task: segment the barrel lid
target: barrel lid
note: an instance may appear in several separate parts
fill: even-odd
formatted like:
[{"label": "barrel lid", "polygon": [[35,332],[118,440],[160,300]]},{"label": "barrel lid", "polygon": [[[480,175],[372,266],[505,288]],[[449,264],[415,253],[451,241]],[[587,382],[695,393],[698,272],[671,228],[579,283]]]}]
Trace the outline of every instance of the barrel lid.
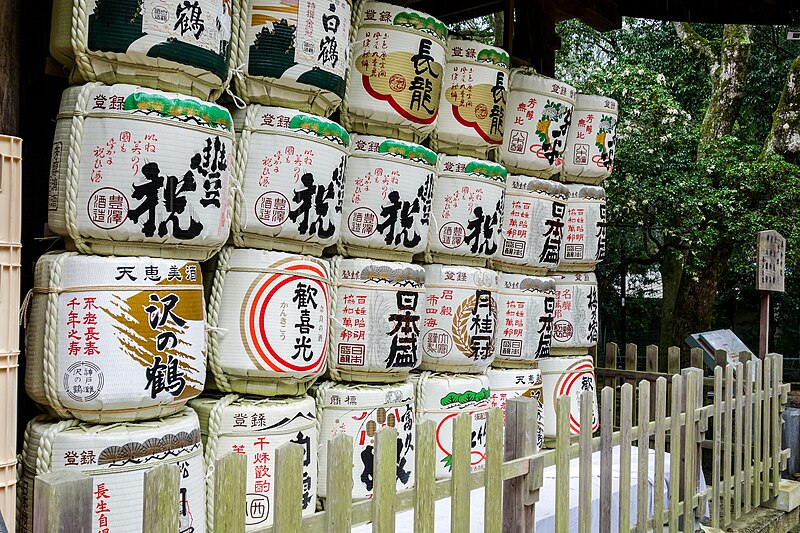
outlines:
[{"label": "barrel lid", "polygon": [[590,285],[596,285],[597,281],[596,276],[593,272],[580,273],[582,272],[568,272],[562,273],[554,272],[549,274],[555,281],[556,286],[581,284]]},{"label": "barrel lid", "polygon": [[434,285],[468,289],[483,289],[494,291],[498,290],[498,273],[492,270],[479,267],[452,265],[430,264],[424,266],[425,274],[425,282],[428,287]]},{"label": "barrel lid", "polygon": [[451,37],[448,42],[447,59],[447,63],[462,62],[471,62],[493,66],[506,71],[510,68],[510,58],[507,52],[501,48],[488,45],[477,41],[453,38]]},{"label": "barrel lid", "polygon": [[[323,277],[329,277],[329,264],[326,259],[277,251],[243,248],[236,248],[230,247],[230,255],[226,262],[221,260],[216,269],[223,270],[235,269],[239,271],[246,271],[251,268],[253,272],[261,272],[268,268],[279,270],[287,269],[291,266],[304,264],[318,267]],[[305,272],[301,270],[296,272],[290,272],[294,275],[303,276]],[[226,253],[220,256],[225,257]]]},{"label": "barrel lid", "polygon": [[500,390],[511,390],[522,389],[526,390],[532,387],[541,386],[542,382],[542,373],[540,369],[502,369],[490,368],[487,372],[492,392],[497,392]]},{"label": "barrel lid", "polygon": [[549,77],[543,76],[528,68],[520,68],[512,70],[509,87],[509,91],[528,91],[547,96],[551,98],[559,99],[574,105],[578,93],[576,89],[567,83]]},{"label": "barrel lid", "polygon": [[204,397],[188,402],[190,406],[197,411],[202,432],[207,435],[209,431],[209,418],[215,406],[228,404],[221,408],[219,431],[219,435],[233,435],[239,433],[279,434],[292,432],[307,428],[316,424],[316,409],[314,399],[309,396],[274,398],[261,398],[246,396],[230,395],[222,398]]},{"label": "barrel lid", "polygon": [[422,266],[409,263],[379,261],[365,258],[346,258],[340,260],[335,273],[336,283],[356,283],[366,285],[396,286],[400,288],[424,288],[425,278],[425,271]]},{"label": "barrel lid", "polygon": [[445,177],[451,176],[456,177],[461,176],[475,178],[481,178],[503,184],[505,183],[508,174],[505,168],[500,164],[489,161],[481,160],[464,156],[439,154],[438,159],[437,168],[440,176]]},{"label": "barrel lid", "polygon": [[508,175],[507,188],[515,190],[524,191],[541,194],[565,201],[569,198],[569,190],[565,185],[555,181],[519,175]]},{"label": "barrel lid", "polygon": [[418,144],[406,141],[377,136],[353,134],[352,138],[351,155],[365,157],[384,158],[400,162],[414,163],[423,165],[432,168],[436,168],[437,156],[435,152]]},{"label": "barrel lid", "polygon": [[555,280],[551,277],[545,277],[520,274],[499,273],[499,288],[501,292],[517,291],[524,293],[530,293],[543,296],[555,294]]},{"label": "barrel lid", "polygon": [[419,409],[434,411],[449,410],[477,410],[489,408],[490,388],[489,379],[486,375],[474,374],[451,374],[427,372],[410,374],[409,380],[415,387]]},{"label": "barrel lid", "polygon": [[269,134],[278,134],[293,133],[303,135],[343,147],[348,148],[350,144],[350,135],[344,128],[332,120],[316,115],[282,107],[258,105],[251,105],[244,109],[238,109],[233,112],[233,119],[238,132],[246,128],[258,133]]},{"label": "barrel lid", "polygon": [[570,200],[593,200],[606,201],[606,192],[604,188],[599,186],[595,186],[578,184],[566,184],[566,186],[569,191],[569,196]]},{"label": "barrel lid", "polygon": [[318,386],[316,393],[318,406],[321,405],[323,409],[328,408],[349,408],[353,410],[366,407],[390,407],[404,405],[413,402],[414,396],[413,385],[407,382],[383,385],[370,385],[364,384],[352,385],[330,382],[324,382]]},{"label": "barrel lid", "polygon": [[436,40],[444,47],[449,33],[446,25],[439,20],[425,13],[405,7],[382,2],[365,2],[360,26],[375,26],[396,27],[403,30],[409,30],[425,34]]},{"label": "barrel lid", "polygon": [[575,108],[576,111],[593,111],[611,113],[616,116],[618,113],[618,103],[615,99],[598,95],[579,94],[576,95]]}]

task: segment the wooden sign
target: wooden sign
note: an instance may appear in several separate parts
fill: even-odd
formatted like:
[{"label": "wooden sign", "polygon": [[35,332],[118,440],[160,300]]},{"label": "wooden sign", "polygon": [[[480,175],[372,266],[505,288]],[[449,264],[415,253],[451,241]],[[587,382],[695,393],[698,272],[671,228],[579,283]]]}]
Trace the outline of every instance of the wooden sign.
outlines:
[{"label": "wooden sign", "polygon": [[757,290],[763,291],[784,292],[784,276],[786,243],[785,238],[775,231],[760,231],[758,235],[757,252],[757,269],[756,286]]}]

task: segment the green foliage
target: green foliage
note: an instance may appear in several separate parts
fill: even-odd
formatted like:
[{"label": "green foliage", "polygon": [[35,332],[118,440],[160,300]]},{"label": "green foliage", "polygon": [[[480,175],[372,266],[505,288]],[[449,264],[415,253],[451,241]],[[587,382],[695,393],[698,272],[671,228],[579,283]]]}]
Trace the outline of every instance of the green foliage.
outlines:
[{"label": "green foliage", "polygon": [[346,130],[338,124],[330,120],[312,115],[301,114],[297,114],[290,120],[290,128],[294,128],[309,131],[321,137],[327,137],[344,146],[349,146],[350,137]]},{"label": "green foliage", "polygon": [[401,12],[394,17],[393,24],[401,26],[405,26],[420,30],[427,31],[435,35],[442,40],[446,40],[448,35],[448,29],[444,24],[430,16],[423,16],[417,13]]},{"label": "green foliage", "polygon": [[214,125],[227,130],[231,130],[231,118],[229,112],[224,108],[211,104],[205,104],[198,100],[191,99],[169,98],[159,94],[140,92],[135,92],[126,97],[123,104],[123,110],[137,110],[149,112],[154,112],[163,117],[190,117],[210,125]]},{"label": "green foliage", "polygon": [[495,49],[482,49],[477,55],[477,61],[482,61],[502,66],[509,67],[510,65],[510,57],[502,50],[499,51]]},{"label": "green foliage", "polygon": [[381,143],[379,147],[379,153],[387,153],[397,155],[405,159],[422,162],[432,166],[436,164],[437,158],[436,153],[422,146],[398,140],[386,140]]},{"label": "green foliage", "polygon": [[477,392],[467,390],[463,393],[451,392],[440,400],[440,404],[445,407],[452,404],[463,404],[482,401],[488,399],[490,395],[490,392],[488,388],[484,388]]},{"label": "green foliage", "polygon": [[503,166],[485,161],[472,161],[465,166],[465,174],[478,174],[490,178],[497,179],[503,181],[507,178],[507,171]]}]

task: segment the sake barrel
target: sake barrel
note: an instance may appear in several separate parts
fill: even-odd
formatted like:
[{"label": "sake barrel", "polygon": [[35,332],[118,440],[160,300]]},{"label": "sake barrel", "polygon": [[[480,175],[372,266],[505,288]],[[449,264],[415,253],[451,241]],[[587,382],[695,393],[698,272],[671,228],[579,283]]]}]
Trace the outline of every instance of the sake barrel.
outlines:
[{"label": "sake barrel", "polygon": [[514,273],[522,271],[533,274],[545,274],[548,269],[555,269],[560,259],[560,250],[563,237],[564,219],[569,191],[565,186],[557,182],[521,176],[508,176],[506,189],[501,250],[493,262],[496,268]]},{"label": "sake barrel", "polygon": [[209,364],[217,388],[222,391],[266,396],[303,394],[316,377],[324,372],[329,338],[330,279],[327,260],[272,251],[225,247],[219,255],[208,304],[209,326]]},{"label": "sake barrel", "polygon": [[618,103],[613,99],[601,96],[578,94],[576,98],[573,119],[566,145],[562,176],[565,181],[597,184],[609,177],[613,169],[616,147],[616,128],[618,120]]},{"label": "sake barrel", "polygon": [[144,422],[103,425],[94,425],[73,420],[59,421],[40,416],[33,419],[26,428],[21,459],[21,477],[18,494],[18,533],[34,532],[34,515],[47,512],[34,506],[34,480],[36,476],[58,472],[81,473],[92,477],[91,516],[91,531],[107,531],[111,533],[139,533],[146,530],[144,523],[144,474],[164,464],[177,465],[180,473],[178,480],[180,490],[173,495],[174,505],[164,507],[174,509],[182,532],[204,533],[206,518],[205,470],[197,415],[190,408],[170,417]]},{"label": "sake barrel", "polygon": [[412,9],[381,2],[365,2],[353,50],[353,58],[342,108],[342,123],[349,131],[391,137],[420,143],[433,131],[439,111],[439,104],[444,75],[445,51],[448,29],[441,21]]},{"label": "sake barrel", "polygon": [[556,292],[553,278],[514,274],[499,274],[499,289],[497,297],[498,307],[498,322],[494,345],[495,357],[493,366],[529,368],[539,357],[549,357],[551,348],[553,320]]},{"label": "sake barrel", "polygon": [[596,345],[598,340],[598,290],[596,278],[594,273],[565,273],[551,273],[555,280],[556,292],[553,327],[551,354],[556,355],[566,354],[573,355],[580,355],[588,353],[589,348]]},{"label": "sake barrel", "polygon": [[431,419],[436,422],[436,461],[435,474],[437,479],[449,478],[452,474],[452,444],[453,424],[457,415],[467,412],[472,418],[472,438],[470,460],[472,473],[483,470],[485,466],[486,442],[486,424],[491,407],[489,381],[487,375],[451,374],[423,372],[412,374],[410,379],[415,387],[417,414],[420,421]]},{"label": "sake barrel", "polygon": [[561,245],[559,271],[591,271],[605,258],[607,225],[606,210],[606,194],[604,188],[595,186],[576,184],[566,185],[570,194],[564,219],[564,234]]},{"label": "sake barrel", "polygon": [[544,358],[539,361],[539,368],[542,374],[542,379],[544,422],[544,430],[545,438],[556,438],[556,414],[555,407],[557,398],[566,394],[570,398],[569,432],[573,435],[579,435],[581,431],[580,416],[580,396],[582,392],[587,391],[592,393],[592,433],[599,428],[599,422],[595,389],[596,385],[593,361],[590,356],[581,356],[577,357],[556,357]]},{"label": "sake barrel", "polygon": [[393,382],[405,380],[411,370],[417,367],[420,362],[418,350],[425,294],[425,271],[421,266],[404,263],[395,263],[363,259],[347,259],[335,257],[331,260],[334,280],[331,338],[328,360],[328,368],[331,378],[338,381],[379,382]]},{"label": "sake barrel", "polygon": [[497,290],[498,286],[497,273],[488,269],[464,266],[425,265],[425,301],[421,332],[422,360],[420,368],[426,370],[472,373],[483,373],[493,360],[495,351],[494,346],[498,316]]},{"label": "sake barrel", "polygon": [[345,192],[343,204],[341,243],[347,255],[373,257],[410,262],[413,254],[423,252],[427,245],[437,157],[435,153],[426,148],[412,143],[379,137],[355,135],[353,141],[345,175]]},{"label": "sake barrel", "polygon": [[344,173],[350,141],[348,133],[339,125],[327,119],[289,109],[253,105],[234,113],[234,122],[239,135],[233,176],[236,191],[232,225],[233,242],[236,246],[272,249],[320,255],[324,247],[336,242],[339,236],[344,190]]},{"label": "sake barrel", "polygon": [[74,418],[95,423],[107,423],[154,418],[176,412],[189,400],[202,392],[206,374],[205,318],[200,266],[194,262],[143,257],[111,258],[64,253],[46,253],[36,264],[26,332],[26,389],[31,399],[61,418]]},{"label": "sake barrel", "polygon": [[428,246],[429,262],[440,262],[454,264],[464,264],[485,265],[486,260],[495,257],[500,250],[503,219],[506,172],[501,165],[462,156],[452,156],[440,155],[438,159],[438,176],[432,203],[432,213]]},{"label": "sake barrel", "polygon": [[317,4],[313,2],[283,2],[279,0],[233,0],[233,23],[235,38],[231,51],[231,67],[236,73],[235,80],[237,93],[245,102],[288,107],[320,115],[328,116],[339,107],[344,93],[346,71],[350,61],[351,17],[351,0],[332,0]]},{"label": "sake barrel", "polygon": [[53,4],[50,50],[53,57],[70,69],[70,84],[99,81],[109,84],[134,83],[153,88],[193,95],[205,100],[216,100],[229,80],[228,61],[231,39],[231,10],[229,0],[203,0],[188,2],[181,0],[55,0]]},{"label": "sake barrel", "polygon": [[210,473],[207,480],[207,531],[224,533],[224,529],[214,523],[214,488],[216,471],[211,467],[219,459],[230,453],[245,454],[247,467],[246,490],[246,501],[240,503],[245,507],[245,531],[251,531],[267,527],[273,523],[275,502],[275,465],[277,449],[288,443],[299,444],[303,449],[302,494],[301,499],[302,513],[307,516],[314,513],[316,502],[318,433],[314,400],[308,396],[292,397],[277,399],[260,399],[232,394],[220,398],[203,396],[189,403],[196,411],[199,418],[206,460]]},{"label": "sake barrel", "polygon": [[502,143],[507,89],[510,65],[510,58],[504,50],[475,41],[450,38],[448,46],[440,106],[440,115],[431,138],[432,147],[440,152],[478,157],[484,159],[493,158]]},{"label": "sake barrel", "polygon": [[349,385],[327,382],[320,384],[316,392],[317,416],[320,426],[319,468],[318,493],[321,498],[327,498],[328,445],[330,441],[339,435],[345,434],[353,437],[353,499],[372,498],[374,490],[374,470],[376,435],[382,428],[393,427],[397,432],[396,477],[396,488],[398,492],[413,488],[415,476],[415,423],[414,391],[411,384],[406,382],[389,385]]},{"label": "sake barrel", "polygon": [[525,69],[518,69],[511,73],[504,125],[503,142],[500,152],[501,160],[509,171],[533,176],[546,178],[561,171],[563,154],[565,150],[571,123],[577,90],[565,83],[533,73]]},{"label": "sake barrel", "polygon": [[536,400],[539,405],[537,420],[537,434],[536,443],[537,451],[544,447],[544,423],[542,385],[542,374],[540,369],[518,369],[520,370],[490,368],[487,372],[491,393],[490,399],[491,407],[498,407],[502,409],[505,423],[506,406],[508,401],[521,396]]},{"label": "sake barrel", "polygon": [[65,90],[61,101],[51,159],[49,184],[48,221],[50,229],[66,238],[68,248],[87,254],[114,255],[145,255],[205,260],[218,251],[228,237],[232,205],[230,178],[232,159],[233,128],[229,112],[223,107],[194,98],[130,85],[105,86],[97,82]]}]

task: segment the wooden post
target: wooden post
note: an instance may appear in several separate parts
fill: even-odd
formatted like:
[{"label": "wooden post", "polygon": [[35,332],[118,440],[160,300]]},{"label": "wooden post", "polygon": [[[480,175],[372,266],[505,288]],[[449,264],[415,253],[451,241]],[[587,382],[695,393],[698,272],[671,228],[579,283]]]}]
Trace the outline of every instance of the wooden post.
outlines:
[{"label": "wooden post", "polygon": [[471,469],[470,465],[471,455],[471,447],[472,415],[465,412],[455,417],[453,424],[452,441],[451,525],[451,531],[455,532],[470,531],[470,479]]},{"label": "wooden post", "polygon": [[[436,463],[435,454],[435,441],[436,423],[432,420],[425,420],[418,423],[416,429],[415,475],[414,533],[434,533],[435,515],[435,467]],[[339,530],[330,533],[338,533]]]},{"label": "wooden post", "polygon": [[245,529],[246,515],[246,492],[247,458],[245,454],[229,453],[215,461],[214,489],[215,493],[214,510],[214,530],[235,533],[243,533]]},{"label": "wooden post", "polygon": [[[276,454],[274,493],[273,499],[274,503],[274,531],[279,532],[301,532],[302,510],[302,477],[303,449],[299,444],[287,443],[278,448]],[[379,480],[376,474],[376,485]]]},{"label": "wooden post", "polygon": [[327,454],[326,507],[328,533],[337,533],[341,531],[350,531],[352,522],[352,481],[353,459],[353,436],[341,434],[328,442]]},{"label": "wooden post", "polygon": [[1,0],[0,5],[0,87],[5,88],[0,93],[0,134],[18,136],[19,130],[20,108],[19,103],[21,42],[19,29],[21,17],[21,0]]},{"label": "wooden post", "polygon": [[556,493],[555,533],[569,533],[569,490],[570,468],[570,427],[569,420],[571,408],[572,396],[563,395],[556,398],[556,457],[555,461],[556,473],[555,493]]},{"label": "wooden post", "polygon": [[93,520],[93,483],[92,478],[80,473],[72,471],[60,471],[36,476],[34,487],[34,518],[33,529],[34,533],[93,533],[95,524]]},{"label": "wooden post", "polygon": [[602,391],[600,427],[601,437],[601,465],[600,488],[599,519],[600,533],[611,533],[612,481],[612,471],[611,467],[613,460],[612,456],[613,452],[612,444],[615,400],[614,389],[606,386]]},{"label": "wooden post", "polygon": [[579,439],[580,447],[579,470],[579,533],[592,533],[592,487],[593,483],[592,462],[592,435],[591,428],[593,424],[592,416],[595,397],[594,393],[590,391],[583,391],[580,395],[580,434]]},{"label": "wooden post", "polygon": [[[396,478],[397,429],[390,427],[385,427],[379,431],[376,438],[374,468],[373,513],[373,531],[380,533],[391,533],[395,532]],[[458,426],[456,421],[454,425],[454,439],[456,439]],[[300,529],[292,529],[287,531],[300,531]],[[453,501],[454,506],[457,501]]]},{"label": "wooden post", "polygon": [[485,496],[484,501],[490,503],[484,505],[484,533],[500,533],[502,529],[502,507],[492,503],[500,500],[502,496],[503,428],[503,412],[498,408],[493,408],[488,414],[486,436],[485,487]]},{"label": "wooden post", "polygon": [[179,531],[179,516],[182,506],[186,504],[181,498],[179,478],[180,474],[177,464],[163,464],[145,472],[143,487],[143,531]]},{"label": "wooden post", "polygon": [[[533,455],[536,451],[537,412],[538,404],[534,399],[523,397],[517,397],[508,401],[506,405],[506,419],[504,461],[508,461]],[[530,472],[528,476],[515,478],[505,481],[503,487],[503,533],[526,533],[532,531],[534,524],[534,507],[535,501],[538,497],[538,492],[534,491],[529,483]]]}]

